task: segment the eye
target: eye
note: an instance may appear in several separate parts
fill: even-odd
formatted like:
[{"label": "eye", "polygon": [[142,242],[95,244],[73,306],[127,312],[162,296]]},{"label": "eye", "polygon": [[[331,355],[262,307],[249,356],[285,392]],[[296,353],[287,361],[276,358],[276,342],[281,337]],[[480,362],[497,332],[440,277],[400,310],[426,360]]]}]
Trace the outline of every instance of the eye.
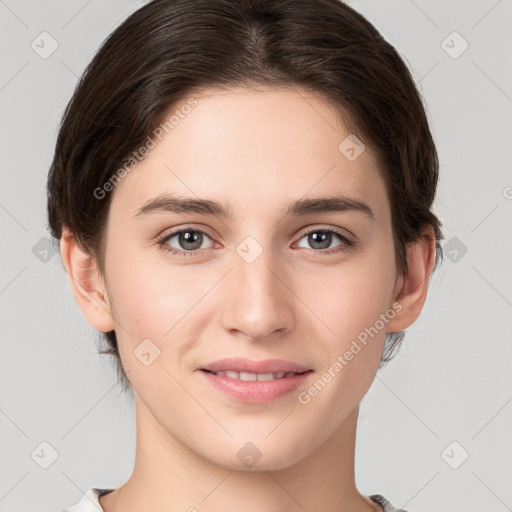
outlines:
[{"label": "eye", "polygon": [[[318,228],[305,233],[300,240],[306,239],[306,243],[310,244],[311,248],[318,252],[327,253],[340,252],[348,249],[354,246],[356,242],[350,239],[334,228]],[[332,248],[331,243],[336,242],[336,237],[340,242]],[[305,247],[300,245],[299,245],[299,247]]]},{"label": "eye", "polygon": [[[200,250],[211,248],[214,246],[206,247],[204,245],[206,239],[212,240],[210,236],[203,230],[189,227],[163,235],[158,241],[159,246],[165,251],[176,255],[185,256],[196,256]],[[304,238],[313,251],[322,254],[330,254],[345,251],[355,246],[358,241],[347,238],[342,232],[330,227],[324,227],[311,230],[303,234],[299,241],[299,247],[303,248],[307,248],[300,244]],[[333,246],[331,245],[338,240],[337,245]]]},{"label": "eye", "polygon": [[191,228],[186,228],[181,230],[164,235],[158,242],[162,249],[174,254],[178,254],[188,256],[192,256],[200,249],[209,248],[203,246],[205,239],[211,239],[204,231]]}]

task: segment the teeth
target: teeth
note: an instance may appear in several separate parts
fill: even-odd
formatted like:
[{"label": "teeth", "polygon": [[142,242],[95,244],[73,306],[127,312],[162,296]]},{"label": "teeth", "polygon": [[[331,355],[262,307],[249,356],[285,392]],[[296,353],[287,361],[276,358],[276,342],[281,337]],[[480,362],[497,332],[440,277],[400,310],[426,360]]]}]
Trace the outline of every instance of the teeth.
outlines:
[{"label": "teeth", "polygon": [[257,374],[246,372],[240,372],[239,376],[239,380],[246,381],[256,381],[257,379]]},{"label": "teeth", "polygon": [[296,374],[293,372],[283,373],[285,372],[269,373],[259,374],[247,372],[238,372],[230,370],[225,371],[211,372],[218,376],[225,376],[232,379],[244,381],[267,381],[289,377]]}]

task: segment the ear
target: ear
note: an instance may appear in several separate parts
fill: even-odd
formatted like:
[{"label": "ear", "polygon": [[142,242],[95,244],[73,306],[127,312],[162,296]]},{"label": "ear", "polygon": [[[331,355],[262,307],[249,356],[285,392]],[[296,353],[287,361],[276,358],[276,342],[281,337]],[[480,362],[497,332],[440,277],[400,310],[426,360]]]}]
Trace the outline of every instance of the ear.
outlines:
[{"label": "ear", "polygon": [[75,299],[88,322],[93,328],[101,332],[106,332],[114,330],[114,322],[111,312],[111,308],[104,281],[97,269],[96,260],[84,251],[74,236],[68,228],[64,228],[60,241],[60,249],[62,260],[68,276]]},{"label": "ear", "polygon": [[394,302],[398,302],[401,306],[394,318],[387,323],[387,332],[395,332],[405,329],[414,323],[419,316],[423,308],[426,298],[430,279],[435,262],[436,241],[434,237],[432,226],[429,226],[424,230],[421,239],[407,248],[408,273],[404,276],[400,276],[395,286],[394,295]]}]

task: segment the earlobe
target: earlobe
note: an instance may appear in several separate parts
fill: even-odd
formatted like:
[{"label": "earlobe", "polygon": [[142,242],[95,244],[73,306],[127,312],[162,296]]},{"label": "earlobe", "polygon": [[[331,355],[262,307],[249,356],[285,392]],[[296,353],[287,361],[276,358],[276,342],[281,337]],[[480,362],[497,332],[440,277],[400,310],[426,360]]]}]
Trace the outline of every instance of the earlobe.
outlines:
[{"label": "earlobe", "polygon": [[407,248],[408,274],[397,279],[397,285],[395,289],[394,302],[400,303],[401,307],[399,312],[387,325],[387,332],[396,332],[405,329],[414,323],[421,313],[426,299],[430,279],[433,269],[435,261],[436,242],[431,229],[428,229],[418,241]]},{"label": "earlobe", "polygon": [[93,328],[101,332],[106,332],[114,330],[114,322],[111,312],[111,307],[103,278],[99,274],[95,259],[85,252],[68,228],[64,228],[60,242],[60,250],[63,263],[69,278],[74,297],[88,322]]}]

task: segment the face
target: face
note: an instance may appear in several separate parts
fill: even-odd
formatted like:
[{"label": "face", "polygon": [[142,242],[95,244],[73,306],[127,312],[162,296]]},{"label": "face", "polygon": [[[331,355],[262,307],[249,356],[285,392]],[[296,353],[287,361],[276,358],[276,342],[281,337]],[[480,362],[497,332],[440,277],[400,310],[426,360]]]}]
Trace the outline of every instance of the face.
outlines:
[{"label": "face", "polygon": [[[258,469],[281,469],[307,456],[333,436],[366,393],[378,368],[386,333],[384,317],[389,318],[397,283],[389,203],[376,159],[368,146],[355,160],[351,151],[346,132],[331,105],[307,91],[237,89],[207,90],[193,96],[197,102],[130,173],[123,177],[114,190],[106,234],[105,279],[123,365],[145,412],[170,437],[201,456],[227,468],[244,469],[244,452],[262,454]],[[197,203],[204,200],[221,205],[225,215]],[[175,200],[196,201],[196,208],[185,208]],[[211,370],[238,372],[214,375]],[[238,361],[214,363],[226,358]]]}]

